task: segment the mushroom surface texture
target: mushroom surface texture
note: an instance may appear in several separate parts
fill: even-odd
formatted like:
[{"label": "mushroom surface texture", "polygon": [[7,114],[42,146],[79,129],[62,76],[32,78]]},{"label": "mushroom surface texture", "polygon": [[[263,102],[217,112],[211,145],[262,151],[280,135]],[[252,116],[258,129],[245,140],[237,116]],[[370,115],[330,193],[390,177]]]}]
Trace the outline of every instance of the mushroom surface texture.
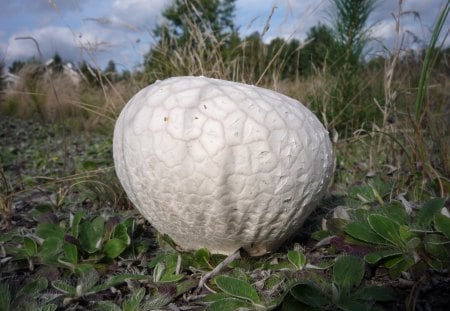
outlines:
[{"label": "mushroom surface texture", "polygon": [[332,146],[327,132],[315,115],[298,101],[273,91],[240,83],[202,77],[173,77],[153,84],[141,90],[128,102],[116,122],[113,141],[113,151],[116,173],[130,200],[145,218],[161,233],[169,235],[182,249],[189,250],[207,248],[213,253],[230,254],[242,247],[251,255],[258,256],[274,250],[300,227],[325,193],[331,179],[333,162]]}]

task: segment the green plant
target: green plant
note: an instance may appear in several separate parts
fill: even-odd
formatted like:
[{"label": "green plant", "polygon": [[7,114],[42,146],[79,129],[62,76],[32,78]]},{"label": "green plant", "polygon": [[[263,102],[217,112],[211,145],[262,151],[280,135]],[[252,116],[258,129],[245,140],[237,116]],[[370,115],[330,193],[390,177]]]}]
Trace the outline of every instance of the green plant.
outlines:
[{"label": "green plant", "polygon": [[324,280],[319,284],[307,280],[296,282],[289,286],[288,290],[282,304],[282,310],[322,310],[327,309],[350,310],[377,310],[375,303],[390,301],[394,299],[393,293],[389,288],[373,285],[367,285],[363,283],[365,272],[364,264],[361,259],[355,256],[345,255],[337,257],[333,267],[331,280]]},{"label": "green plant", "polygon": [[[134,220],[130,218],[120,220],[116,217],[90,216],[82,210],[70,215],[67,223],[65,219],[58,222],[58,217],[45,205],[37,208],[32,216],[40,222],[36,228],[36,234],[30,233],[24,235],[13,233],[5,246],[6,253],[12,256],[19,266],[21,260],[26,260],[31,270],[37,264],[42,264],[52,267],[57,267],[67,269],[73,273],[92,269],[96,265],[102,265],[107,266],[110,262],[126,252],[129,256],[137,248],[140,252],[148,248],[148,242],[140,238],[133,239],[135,228]],[[17,244],[22,246],[17,248]]]},{"label": "green plant", "polygon": [[35,310],[40,311],[54,311],[58,308],[56,304],[40,301],[41,296],[47,288],[48,284],[47,278],[39,277],[27,281],[23,286],[16,291],[13,291],[9,288],[8,283],[0,283],[0,311],[18,310],[31,311]]},{"label": "green plant", "polygon": [[450,248],[446,224],[450,223],[450,218],[440,213],[444,205],[444,200],[439,198],[429,200],[422,205],[415,215],[409,215],[403,206],[395,202],[385,205],[377,211],[367,215],[354,222],[349,223],[345,228],[345,233],[357,241],[372,245],[376,248],[365,256],[365,260],[371,265],[381,265],[389,269],[392,278],[397,278],[402,273],[424,262],[434,269],[441,271],[449,267],[450,261]]},{"label": "green plant", "polygon": [[147,280],[149,276],[132,274],[120,274],[110,277],[105,280],[101,280],[100,277],[99,272],[93,268],[89,268],[77,274],[75,279],[66,280],[60,279],[51,282],[52,287],[56,289],[60,293],[56,298],[65,300],[65,304],[69,303],[71,299],[76,299],[99,293],[119,284],[123,283],[130,280]]},{"label": "green plant", "polygon": [[0,158],[0,216],[1,214],[0,228],[10,228],[11,225],[10,222],[12,215],[12,205],[11,194],[12,192],[10,188],[9,183],[4,173],[3,166]]},{"label": "green plant", "polygon": [[212,302],[208,305],[207,310],[235,310],[241,308],[252,308],[256,310],[267,310],[267,308],[263,305],[260,297],[254,287],[252,287],[247,281],[237,278],[223,275],[215,278],[214,282],[218,288],[222,291],[222,293],[212,294],[205,298],[205,302]]}]

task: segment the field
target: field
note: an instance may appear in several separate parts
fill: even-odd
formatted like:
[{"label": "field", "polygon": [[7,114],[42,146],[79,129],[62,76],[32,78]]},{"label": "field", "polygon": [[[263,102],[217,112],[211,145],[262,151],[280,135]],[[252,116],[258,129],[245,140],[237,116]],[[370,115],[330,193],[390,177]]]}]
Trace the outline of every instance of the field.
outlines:
[{"label": "field", "polygon": [[[34,63],[27,64],[19,71],[23,82],[12,92],[2,93],[0,108],[0,310],[205,310],[372,310],[445,310],[449,302],[450,282],[450,160],[449,49],[442,49],[431,42],[422,52],[406,51],[399,46],[384,56],[337,71],[332,67],[313,68],[306,76],[289,70],[291,60],[287,43],[262,45],[257,55],[242,57],[252,38],[238,44],[235,56],[224,55],[220,40],[211,40],[212,48],[205,49],[187,44],[170,44],[170,54],[164,40],[154,55],[160,67],[151,71],[113,75],[90,68],[79,86],[73,87],[63,74]],[[115,174],[112,156],[112,135],[115,119],[132,95],[147,84],[170,76],[199,75],[246,82],[278,91],[301,101],[313,111],[329,130],[335,153],[334,177],[327,195],[303,227],[276,252],[259,257],[250,257],[242,250],[230,258],[201,249],[193,253],[181,252],[169,237],[158,234],[129,202]],[[206,42],[200,29],[192,28],[191,39],[197,42]],[[260,64],[252,63],[256,56]]]}]

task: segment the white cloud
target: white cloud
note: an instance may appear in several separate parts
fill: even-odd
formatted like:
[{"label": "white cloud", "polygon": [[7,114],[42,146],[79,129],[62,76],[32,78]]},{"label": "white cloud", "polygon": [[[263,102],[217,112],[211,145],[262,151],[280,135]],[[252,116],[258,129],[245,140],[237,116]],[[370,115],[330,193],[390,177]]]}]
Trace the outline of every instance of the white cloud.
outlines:
[{"label": "white cloud", "polygon": [[162,11],[170,2],[170,0],[154,0],[150,2],[147,0],[115,0],[112,6],[111,14],[113,19],[141,30],[151,31],[159,20],[160,20]]}]

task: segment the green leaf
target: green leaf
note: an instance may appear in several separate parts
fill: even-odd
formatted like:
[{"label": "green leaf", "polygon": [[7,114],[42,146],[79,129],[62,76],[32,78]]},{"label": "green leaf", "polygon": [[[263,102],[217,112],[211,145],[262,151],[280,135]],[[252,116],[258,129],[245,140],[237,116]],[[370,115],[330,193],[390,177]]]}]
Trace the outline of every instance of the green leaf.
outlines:
[{"label": "green leaf", "polygon": [[165,264],[162,262],[158,262],[155,267],[153,271],[153,282],[159,282],[159,281],[162,277],[165,271]]},{"label": "green leaf", "polygon": [[408,252],[411,252],[416,250],[420,247],[421,243],[421,242],[420,238],[416,237],[412,237],[414,238],[409,239],[406,244],[406,248]]},{"label": "green leaf", "polygon": [[423,243],[426,251],[432,256],[440,260],[446,261],[450,261],[450,248],[449,241],[447,238],[440,234],[429,234],[425,236]]},{"label": "green leaf", "polygon": [[[399,230],[399,234],[402,241],[407,242],[408,242],[416,237],[415,233],[413,233],[409,227],[410,226],[404,225],[400,225]],[[413,243],[415,242],[410,242]]]},{"label": "green leaf", "polygon": [[161,283],[170,283],[177,282],[184,278],[184,275],[182,274],[164,274],[159,280],[158,282]]},{"label": "green leaf", "polygon": [[424,203],[420,210],[417,213],[415,219],[415,224],[420,228],[424,228],[424,229],[428,228],[433,220],[435,215],[442,209],[446,201],[442,198],[433,198],[435,199],[431,199]]},{"label": "green leaf", "polygon": [[326,223],[326,226],[329,232],[333,235],[341,235],[343,232],[346,226],[348,225],[349,221],[344,219],[332,218],[333,219],[328,219]]},{"label": "green leaf", "polygon": [[338,285],[339,288],[342,292],[349,293],[353,286],[359,286],[364,276],[365,271],[364,264],[360,258],[355,256],[349,255],[345,255],[337,258],[335,265],[333,267],[333,282]]},{"label": "green leaf", "polygon": [[383,215],[376,214],[368,215],[368,220],[369,224],[373,231],[377,233],[378,235],[382,237],[387,241],[394,245],[401,247],[406,246],[400,235],[400,224]]},{"label": "green leaf", "polygon": [[98,216],[91,221],[87,221],[83,222],[80,226],[79,239],[83,249],[89,253],[93,253],[101,248],[101,243],[103,238],[105,221],[102,216]]},{"label": "green leaf", "polygon": [[65,234],[64,229],[59,226],[60,225],[49,223],[42,223],[44,224],[39,224],[37,227],[36,232],[38,236],[44,239],[51,238],[57,238],[62,240],[63,239]]},{"label": "green leaf", "polygon": [[46,264],[50,264],[56,263],[58,258],[58,254],[62,252],[63,240],[58,237],[53,237],[55,238],[50,237],[50,238],[45,239],[39,251],[39,255]]},{"label": "green leaf", "polygon": [[401,203],[399,202],[394,201],[390,203],[383,206],[383,211],[386,216],[396,221],[401,224],[408,224],[409,220],[409,217],[405,209]]},{"label": "green leaf", "polygon": [[184,275],[179,273],[181,269],[182,256],[178,254],[170,253],[165,253],[167,254],[162,254],[154,258],[148,265],[150,267],[154,267],[153,274],[153,282],[164,282],[166,283],[171,282],[176,282],[184,278]]},{"label": "green leaf", "polygon": [[380,261],[382,260],[390,257],[402,255],[402,252],[397,249],[386,249],[367,254],[364,258],[368,264],[375,264]]},{"label": "green leaf", "polygon": [[143,288],[139,288],[139,289],[131,294],[129,298],[126,299],[123,303],[122,307],[122,311],[132,311],[139,310],[139,306],[141,303],[145,295],[145,289]]},{"label": "green leaf", "polygon": [[[112,302],[110,301],[99,301],[95,303],[95,310],[102,311],[124,311],[121,308]],[[136,310],[138,310],[137,308]]]},{"label": "green leaf", "polygon": [[37,298],[41,295],[40,292],[48,288],[48,283],[47,279],[43,277],[39,277],[39,278],[30,281],[25,285],[18,291],[17,296],[21,296],[23,295],[30,296],[34,298]]},{"label": "green leaf", "polygon": [[295,268],[300,270],[301,269],[306,265],[306,256],[302,253],[298,251],[294,250],[290,251],[289,251],[287,255],[289,261]]},{"label": "green leaf", "polygon": [[130,217],[125,219],[121,222],[127,229],[128,235],[132,235],[135,229],[135,222],[134,218]]},{"label": "green leaf", "polygon": [[78,251],[76,245],[68,243],[64,243],[63,247],[64,253],[64,259],[70,263],[74,265],[76,265],[78,261]]},{"label": "green leaf", "polygon": [[24,248],[26,252],[29,257],[32,257],[37,255],[37,246],[36,242],[32,239],[28,237],[24,237],[23,240],[24,244]]},{"label": "green leaf", "polygon": [[65,294],[67,294],[73,297],[75,297],[77,292],[75,287],[62,280],[56,280],[51,282],[52,286],[56,289]]},{"label": "green leaf", "polygon": [[73,237],[78,238],[79,230],[79,225],[83,217],[85,216],[86,212],[82,210],[80,210],[71,218],[70,225],[71,229],[71,233]]},{"label": "green leaf", "polygon": [[156,295],[150,297],[150,299],[145,301],[141,306],[142,311],[143,310],[151,310],[160,309],[170,303],[170,302],[174,300],[175,296],[171,294],[167,293],[163,294],[156,292]]},{"label": "green leaf", "polygon": [[232,298],[226,293],[222,292],[216,292],[218,293],[214,293],[208,294],[203,298],[202,299],[203,302],[212,302],[228,298]]},{"label": "green leaf", "polygon": [[176,295],[177,296],[181,295],[192,289],[196,288],[198,285],[198,281],[197,281],[193,279],[188,279],[181,282],[177,282],[176,287],[177,290]]},{"label": "green leaf", "polygon": [[127,245],[123,240],[119,239],[110,239],[105,243],[104,247],[104,251],[107,256],[113,259],[117,257],[126,249]]},{"label": "green leaf", "polygon": [[165,270],[166,270],[165,274],[176,274],[180,271],[177,271],[178,262],[180,261],[180,265],[181,263],[181,256],[178,254],[171,254],[167,255],[164,261],[165,263]]},{"label": "green leaf", "polygon": [[112,237],[123,241],[127,246],[130,245],[131,241],[127,231],[127,227],[123,224],[118,224],[114,229],[114,231]]},{"label": "green leaf", "polygon": [[75,273],[78,275],[82,275],[93,269],[95,269],[94,266],[94,264],[86,263],[80,263],[75,266]]},{"label": "green leaf", "polygon": [[391,278],[396,279],[400,276],[402,272],[408,271],[415,263],[413,259],[408,256],[404,255],[405,256],[397,257],[393,257],[392,259],[388,259],[385,263],[384,265],[389,269],[389,274]]},{"label": "green leaf", "polygon": [[200,248],[202,249],[197,250],[194,255],[194,259],[196,266],[196,268],[203,269],[212,269],[212,268],[209,262],[211,257],[211,256],[210,252],[206,249],[204,248]]},{"label": "green leaf", "polygon": [[298,301],[315,308],[321,308],[325,306],[328,302],[326,295],[319,289],[315,286],[311,284],[305,283],[297,283],[291,287],[289,293]]},{"label": "green leaf", "polygon": [[135,274],[118,274],[120,275],[116,275],[109,278],[105,283],[108,287],[111,287],[122,283],[126,281],[127,280],[144,280],[149,279],[149,276],[145,275]]},{"label": "green leaf", "polygon": [[358,240],[373,244],[380,245],[385,245],[387,244],[386,240],[379,235],[370,228],[367,223],[359,222],[355,222],[347,225],[345,229],[345,232],[352,237]]},{"label": "green leaf", "polygon": [[256,304],[260,303],[261,300],[256,291],[249,283],[243,280],[227,276],[222,275],[215,278],[215,282],[220,289],[226,293],[230,295],[238,298],[247,299]]},{"label": "green leaf", "polygon": [[379,286],[366,286],[356,291],[353,297],[357,298],[358,299],[369,301],[383,301],[381,302],[391,301],[395,300],[394,292],[392,288]]},{"label": "green leaf", "polygon": [[164,259],[167,255],[168,254],[164,253],[156,256],[149,261],[147,266],[149,267],[147,268],[153,269],[155,268],[157,264],[164,261]]},{"label": "green leaf", "polygon": [[97,167],[97,163],[94,161],[90,160],[86,160],[81,163],[83,169],[86,170],[95,170]]},{"label": "green leaf", "polygon": [[239,310],[241,307],[245,310],[250,310],[252,306],[252,305],[245,301],[230,297],[224,299],[218,300],[207,306],[206,310],[211,311],[232,311]]},{"label": "green leaf", "polygon": [[120,274],[111,277],[105,281],[105,282],[94,287],[92,289],[93,292],[99,292],[120,284],[125,282],[128,280],[148,280],[149,276],[145,275],[131,274]]},{"label": "green leaf", "polygon": [[21,234],[16,232],[17,228],[16,230],[9,232],[5,232],[0,235],[0,242],[7,242],[13,240],[18,236]]},{"label": "green leaf", "polygon": [[447,239],[450,239],[450,218],[446,216],[439,213],[435,215],[434,220],[435,228],[446,236]]},{"label": "green leaf", "polygon": [[78,280],[77,288],[77,295],[80,296],[91,291],[100,279],[100,276],[96,269],[92,269],[86,271],[82,273]]},{"label": "green leaf", "polygon": [[282,301],[281,306],[281,311],[320,311],[325,310],[322,308],[314,308],[298,301],[293,297],[291,295],[287,295]]}]

